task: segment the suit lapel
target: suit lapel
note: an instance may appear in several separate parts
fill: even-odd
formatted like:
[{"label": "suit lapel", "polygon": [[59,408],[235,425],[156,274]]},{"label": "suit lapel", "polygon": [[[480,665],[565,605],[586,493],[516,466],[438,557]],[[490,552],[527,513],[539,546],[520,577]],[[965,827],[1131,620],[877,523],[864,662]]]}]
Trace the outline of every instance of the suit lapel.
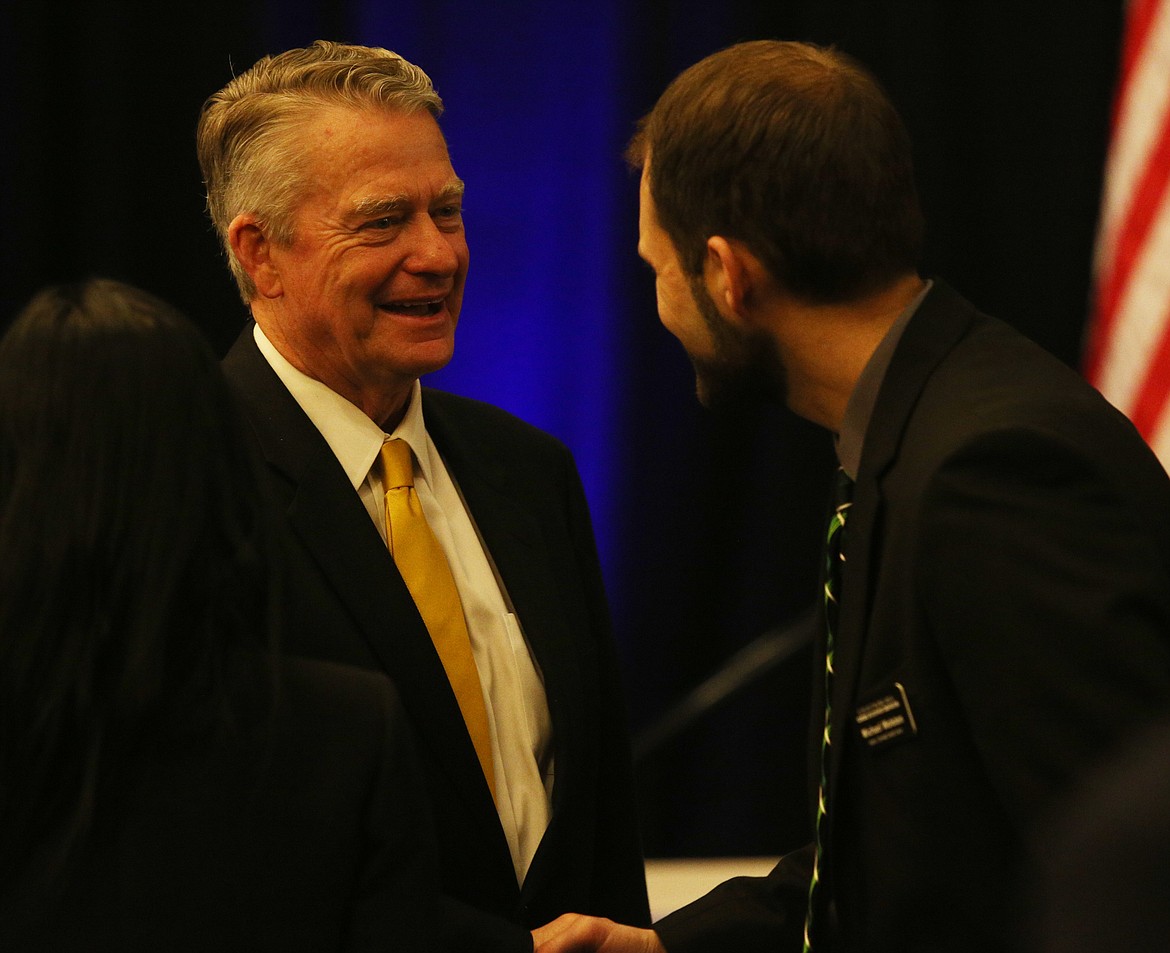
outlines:
[{"label": "suit lapel", "polygon": [[421,743],[444,769],[471,812],[478,815],[476,829],[499,832],[498,818],[455,698],[427,630],[388,551],[331,449],[258,351],[249,326],[224,360],[225,369],[243,397],[267,465],[289,486],[285,515],[294,535],[313,560],[373,654],[393,678]]},{"label": "suit lapel", "polygon": [[[556,822],[556,806],[562,793],[573,788],[572,776],[577,768],[563,753],[582,750],[578,735],[582,709],[581,682],[571,639],[560,611],[562,604],[548,559],[548,547],[539,521],[529,505],[517,497],[509,472],[492,449],[492,434],[459,426],[442,394],[424,389],[424,411],[428,430],[464,498],[505,589],[542,674],[554,730],[558,782],[554,787],[554,809],[550,832]],[[548,840],[547,832],[525,881],[526,893],[544,867],[539,861]]]},{"label": "suit lapel", "polygon": [[492,449],[490,433],[471,433],[455,424],[448,407],[440,402],[440,396],[424,389],[424,409],[429,431],[459,487],[503,583],[532,650],[544,674],[550,705],[557,705],[561,693],[552,689],[565,683],[552,675],[573,671],[563,640],[565,626],[558,610],[557,584],[547,560],[547,546],[540,523],[530,506],[518,498],[508,472]]},{"label": "suit lapel", "polygon": [[[878,547],[884,504],[880,487],[881,480],[896,458],[901,439],[923,387],[935,369],[967,331],[975,315],[974,308],[938,278],[903,332],[879,391],[864,442],[863,452],[844,539],[845,566],[838,638],[835,644],[831,737],[844,739],[851,728],[857,702],[858,686],[879,559]],[[830,746],[829,792],[831,800],[839,787],[837,780],[845,744]]]}]

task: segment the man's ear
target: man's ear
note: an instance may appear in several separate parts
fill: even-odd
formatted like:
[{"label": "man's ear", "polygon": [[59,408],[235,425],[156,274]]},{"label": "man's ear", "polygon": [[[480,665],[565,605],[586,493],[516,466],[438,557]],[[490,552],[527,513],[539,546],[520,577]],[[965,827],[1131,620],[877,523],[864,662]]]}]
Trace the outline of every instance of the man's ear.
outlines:
[{"label": "man's ear", "polygon": [[704,280],[711,299],[724,317],[737,323],[750,320],[753,309],[757,307],[767,274],[758,260],[741,241],[712,235],[707,241],[703,273]]},{"label": "man's ear", "polygon": [[272,243],[254,216],[243,212],[230,223],[228,230],[229,243],[240,265],[253,281],[260,296],[275,299],[284,293],[279,273],[272,259]]}]

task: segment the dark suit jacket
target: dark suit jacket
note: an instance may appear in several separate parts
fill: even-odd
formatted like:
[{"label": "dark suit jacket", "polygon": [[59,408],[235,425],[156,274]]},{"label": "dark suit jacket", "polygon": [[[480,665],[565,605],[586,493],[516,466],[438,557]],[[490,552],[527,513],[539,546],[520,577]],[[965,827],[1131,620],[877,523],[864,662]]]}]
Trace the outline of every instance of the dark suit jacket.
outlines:
[{"label": "dark suit jacket", "polygon": [[[826,865],[820,897],[833,903],[819,915],[829,929],[818,950],[994,952],[1008,948],[1019,932],[1017,875],[1030,830],[1039,814],[1083,773],[1087,765],[1170,699],[1170,480],[1129,423],[1073,372],[1002,323],[980,314],[948,287],[937,282],[904,331],[882,384],[867,433],[844,540],[845,565],[835,663]],[[734,881],[658,925],[669,951],[799,950],[811,851],[786,857],[768,879]],[[867,716],[885,707],[890,726]],[[820,697],[813,724],[824,723]]]},{"label": "dark suit jacket", "polygon": [[171,740],[136,757],[99,797],[94,834],[64,890],[32,888],[0,899],[0,948],[7,953],[209,953],[277,953],[337,951],[430,951],[438,880],[429,828],[416,819],[426,807],[408,729],[394,689],[383,675],[325,663],[291,659],[283,664],[273,716],[248,732],[196,743]]},{"label": "dark suit jacket", "polygon": [[1032,890],[1035,900],[1036,932],[1028,949],[1044,953],[1096,953],[1104,950],[1160,952],[1170,947],[1170,722],[1163,721],[1153,730],[1139,734],[1121,755],[1105,760],[1044,827],[1038,840]]},{"label": "dark suit jacket", "polygon": [[[591,525],[580,480],[568,450],[552,437],[489,405],[429,389],[422,391],[426,426],[463,495],[510,598],[543,675],[554,731],[555,771],[552,820],[521,890],[517,886],[507,843],[456,702],[427,631],[377,531],[328,445],[260,354],[249,325],[224,360],[225,372],[242,399],[270,471],[272,496],[285,515],[296,588],[289,594],[293,628],[288,640],[295,651],[383,670],[395,680],[416,733],[440,841],[440,870],[445,891],[456,900],[504,919],[493,941],[510,950],[531,948],[526,930],[573,910],[636,923],[648,922],[648,906],[636,819],[624,702]],[[467,926],[480,937],[478,949],[489,949],[488,925]]]}]

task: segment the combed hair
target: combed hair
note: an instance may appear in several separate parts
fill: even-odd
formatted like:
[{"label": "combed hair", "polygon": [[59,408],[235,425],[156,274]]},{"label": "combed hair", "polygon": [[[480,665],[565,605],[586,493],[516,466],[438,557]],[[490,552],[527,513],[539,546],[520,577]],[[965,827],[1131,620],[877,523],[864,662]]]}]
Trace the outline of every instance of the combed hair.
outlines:
[{"label": "combed hair", "polygon": [[[273,685],[265,671],[275,628],[269,542],[259,489],[259,465],[217,360],[198,330],[179,312],[139,289],[101,279],[44,290],[22,311],[0,343],[0,897],[14,881],[61,875],[84,843],[95,817],[102,786],[134,752],[253,725]],[[244,706],[236,703],[241,685],[253,687]]]},{"label": "combed hair", "polygon": [[321,107],[334,106],[413,113],[424,109],[437,118],[444,107],[427,74],[397,54],[384,49],[317,40],[311,46],[264,57],[204,102],[197,128],[197,151],[205,185],[208,210],[245,304],[255,296],[255,285],[236,259],[228,238],[228,228],[236,216],[247,211],[255,215],[270,239],[286,244],[292,241],[293,210],[307,188],[303,146],[297,134]]},{"label": "combed hair", "polygon": [[917,267],[924,228],[914,181],[911,143],[903,123],[878,83],[865,69],[841,52],[803,43],[764,40],[738,44],[707,57],[677,76],[640,124],[626,157],[637,169],[649,162],[649,185],[659,221],[676,246],[683,267],[692,275],[700,273],[709,236],[739,239],[758,256],[784,291],[811,303],[839,303],[869,294]]}]

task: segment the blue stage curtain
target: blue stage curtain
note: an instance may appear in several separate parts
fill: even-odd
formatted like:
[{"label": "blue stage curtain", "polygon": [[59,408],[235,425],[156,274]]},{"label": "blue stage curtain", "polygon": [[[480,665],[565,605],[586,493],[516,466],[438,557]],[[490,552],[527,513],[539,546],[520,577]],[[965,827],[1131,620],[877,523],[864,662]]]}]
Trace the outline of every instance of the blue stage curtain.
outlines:
[{"label": "blue stage curtain", "polygon": [[441,120],[457,174],[466,182],[465,221],[472,260],[453,362],[426,383],[494,403],[561,437],[573,450],[586,485],[602,552],[612,551],[620,417],[626,354],[614,264],[615,241],[623,254],[633,256],[636,237],[629,228],[619,233],[616,203],[622,182],[629,177],[621,161],[621,147],[630,130],[630,117],[618,108],[620,0],[571,3],[382,2],[361,0],[353,5],[353,36],[358,42],[390,48],[428,71],[447,108]]}]

